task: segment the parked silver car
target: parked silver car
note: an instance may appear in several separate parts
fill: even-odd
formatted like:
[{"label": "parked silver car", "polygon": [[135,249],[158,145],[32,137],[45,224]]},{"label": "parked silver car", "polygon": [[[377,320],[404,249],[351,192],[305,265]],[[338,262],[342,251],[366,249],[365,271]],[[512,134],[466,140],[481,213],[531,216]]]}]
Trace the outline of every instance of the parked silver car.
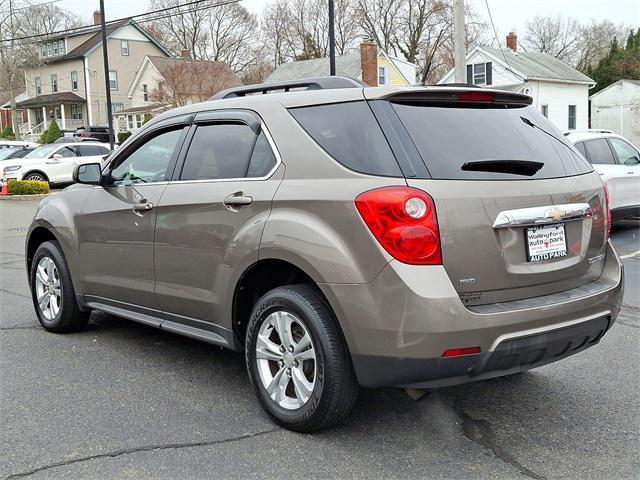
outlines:
[{"label": "parked silver car", "polygon": [[26,261],[36,314],[45,329],[64,333],[83,327],[93,309],[244,352],[249,376],[261,404],[280,424],[300,432],[326,428],[346,417],[355,402],[358,387],[407,386],[422,388],[455,384],[511,374],[556,361],[595,345],[611,327],[620,309],[623,287],[622,265],[609,240],[610,220],[602,181],[575,148],[533,107],[529,96],[500,91],[445,87],[365,88],[354,80],[332,77],[281,84],[242,87],[221,93],[212,101],[172,110],[152,120],[114,152],[103,170],[99,164],[77,166],[74,186],[43,201],[28,232]]}]

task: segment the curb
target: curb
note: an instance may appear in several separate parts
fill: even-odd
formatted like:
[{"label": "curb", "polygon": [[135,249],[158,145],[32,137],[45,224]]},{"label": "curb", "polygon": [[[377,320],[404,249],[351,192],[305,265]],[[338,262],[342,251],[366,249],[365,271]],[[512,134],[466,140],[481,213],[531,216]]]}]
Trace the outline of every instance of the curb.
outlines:
[{"label": "curb", "polygon": [[21,195],[16,195],[0,196],[0,200],[29,201],[41,200],[47,197],[53,193],[49,193],[47,194],[43,194]]}]

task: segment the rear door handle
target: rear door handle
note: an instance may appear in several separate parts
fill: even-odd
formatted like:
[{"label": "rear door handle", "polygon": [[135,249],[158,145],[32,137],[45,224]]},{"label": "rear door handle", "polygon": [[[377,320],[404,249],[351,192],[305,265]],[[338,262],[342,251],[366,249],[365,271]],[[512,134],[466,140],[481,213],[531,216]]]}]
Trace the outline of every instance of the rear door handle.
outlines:
[{"label": "rear door handle", "polygon": [[235,192],[224,199],[223,203],[227,208],[232,209],[236,207],[240,207],[250,205],[253,201],[251,196],[245,196],[243,192]]},{"label": "rear door handle", "polygon": [[133,206],[133,210],[137,212],[141,212],[148,211],[152,209],[153,209],[153,204],[144,200],[142,202],[138,203]]}]

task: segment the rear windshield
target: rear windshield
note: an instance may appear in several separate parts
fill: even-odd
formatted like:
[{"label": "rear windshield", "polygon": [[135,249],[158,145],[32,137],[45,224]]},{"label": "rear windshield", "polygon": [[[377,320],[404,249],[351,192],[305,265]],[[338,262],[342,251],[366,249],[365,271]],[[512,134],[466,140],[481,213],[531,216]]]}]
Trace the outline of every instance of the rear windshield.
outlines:
[{"label": "rear windshield", "polygon": [[[552,178],[576,175],[592,171],[592,167],[579,155],[575,149],[553,125],[533,107],[468,108],[427,106],[416,104],[393,103],[393,108],[412,139],[429,172],[429,178],[445,179],[493,180],[497,179]],[[502,165],[507,165],[508,161],[523,162],[534,162],[538,169],[535,173],[529,172],[525,175],[500,170]],[[486,162],[491,162],[493,171],[481,171]]]}]

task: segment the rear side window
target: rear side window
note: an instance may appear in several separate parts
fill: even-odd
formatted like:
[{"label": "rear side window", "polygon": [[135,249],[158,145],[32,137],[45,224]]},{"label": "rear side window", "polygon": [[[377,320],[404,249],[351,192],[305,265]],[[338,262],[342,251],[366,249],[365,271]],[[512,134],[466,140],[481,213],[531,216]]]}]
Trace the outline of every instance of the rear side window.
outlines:
[{"label": "rear side window", "polygon": [[[521,107],[482,108],[426,106],[422,104],[407,104],[393,103],[393,108],[412,139],[429,171],[431,178],[442,179],[494,180],[507,179],[550,178],[570,176],[589,172],[593,169],[554,126],[532,106]],[[497,162],[503,165],[508,161],[533,162],[544,164],[534,173],[526,176],[504,171],[482,171],[475,167],[484,162]]]},{"label": "rear side window", "polygon": [[607,143],[606,139],[597,139],[584,142],[585,147],[589,160],[593,164],[615,164],[614,158],[608,143]]},{"label": "rear side window", "polygon": [[398,177],[403,176],[390,148],[369,106],[364,101],[344,103],[294,108],[289,110],[295,119],[316,142],[330,155],[344,166],[352,170],[367,174]]},{"label": "rear side window", "polygon": [[255,134],[249,126],[242,124],[214,124],[198,126],[190,145],[185,160],[180,180],[196,180],[238,178],[244,177],[249,158],[255,139]]},{"label": "rear side window", "polygon": [[80,156],[97,156],[109,154],[109,150],[107,148],[95,145],[79,145],[75,147],[79,152]]}]

